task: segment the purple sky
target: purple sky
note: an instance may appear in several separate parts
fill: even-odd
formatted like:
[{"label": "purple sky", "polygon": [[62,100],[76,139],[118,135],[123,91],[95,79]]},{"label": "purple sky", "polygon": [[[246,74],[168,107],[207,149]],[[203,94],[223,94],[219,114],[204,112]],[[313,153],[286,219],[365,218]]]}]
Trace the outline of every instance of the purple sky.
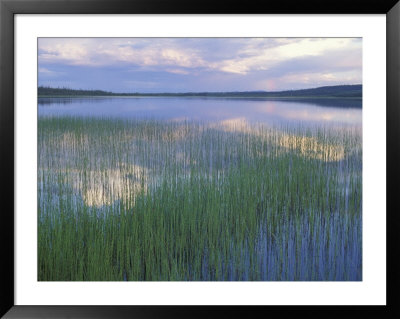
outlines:
[{"label": "purple sky", "polygon": [[66,87],[76,89],[97,89],[116,92],[182,92],[249,91],[260,90],[271,91],[307,88],[329,85],[350,84],[362,84],[362,38],[356,38],[39,38],[38,43],[38,75],[39,85],[55,87]]}]

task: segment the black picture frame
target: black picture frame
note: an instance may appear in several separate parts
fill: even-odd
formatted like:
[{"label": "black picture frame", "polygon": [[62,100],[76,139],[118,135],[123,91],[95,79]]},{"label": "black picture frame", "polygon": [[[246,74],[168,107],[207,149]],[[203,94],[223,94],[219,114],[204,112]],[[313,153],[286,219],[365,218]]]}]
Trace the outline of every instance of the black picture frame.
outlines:
[{"label": "black picture frame", "polygon": [[[193,318],[216,317],[221,318],[235,316],[244,317],[267,317],[296,316],[297,318],[319,316],[341,318],[369,315],[375,318],[390,318],[399,316],[398,297],[397,289],[399,282],[398,246],[399,238],[397,213],[399,212],[397,183],[399,179],[398,168],[399,159],[400,115],[399,52],[400,44],[400,2],[396,0],[334,0],[279,1],[258,3],[250,0],[237,3],[232,2],[160,0],[51,0],[0,0],[0,120],[0,150],[1,212],[1,281],[0,314],[6,318],[173,318]],[[152,306],[17,306],[14,302],[14,189],[15,185],[14,178],[15,171],[14,138],[14,14],[45,14],[148,14],[232,14],[236,13],[259,14],[385,14],[387,23],[387,104],[386,108],[387,184],[387,306],[382,306]]]}]

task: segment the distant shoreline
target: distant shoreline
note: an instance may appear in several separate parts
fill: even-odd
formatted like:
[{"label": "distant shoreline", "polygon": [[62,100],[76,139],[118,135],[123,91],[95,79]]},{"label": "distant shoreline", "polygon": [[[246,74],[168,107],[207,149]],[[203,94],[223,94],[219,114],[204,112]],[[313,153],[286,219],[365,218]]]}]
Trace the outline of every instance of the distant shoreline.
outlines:
[{"label": "distant shoreline", "polygon": [[362,84],[354,85],[326,86],[315,88],[295,90],[277,91],[237,91],[215,92],[186,92],[182,93],[174,92],[142,93],[138,92],[130,93],[117,93],[99,90],[80,90],[65,88],[57,88],[38,86],[38,97],[62,97],[66,98],[85,97],[89,98],[100,97],[138,97],[157,97],[166,98],[170,97],[199,98],[243,99],[275,99],[279,100],[330,99],[362,99]]}]

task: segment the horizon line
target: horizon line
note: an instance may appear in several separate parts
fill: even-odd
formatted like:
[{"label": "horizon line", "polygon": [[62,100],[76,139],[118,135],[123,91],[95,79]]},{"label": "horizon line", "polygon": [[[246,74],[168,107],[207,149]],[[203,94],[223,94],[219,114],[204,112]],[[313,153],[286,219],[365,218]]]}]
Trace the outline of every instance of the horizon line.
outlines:
[{"label": "horizon line", "polygon": [[99,91],[107,93],[118,94],[140,94],[144,95],[151,94],[194,94],[199,93],[197,94],[211,93],[215,94],[216,93],[251,93],[255,92],[270,93],[275,93],[288,92],[315,89],[331,87],[348,86],[362,86],[362,83],[355,84],[348,84],[328,85],[298,89],[291,89],[276,91],[270,91],[258,90],[250,91],[252,90],[242,91],[201,91],[171,92],[118,92],[108,91],[101,89],[83,89],[81,88],[77,89],[65,87],[55,87],[39,85],[38,88],[56,89],[60,89],[80,91]]}]

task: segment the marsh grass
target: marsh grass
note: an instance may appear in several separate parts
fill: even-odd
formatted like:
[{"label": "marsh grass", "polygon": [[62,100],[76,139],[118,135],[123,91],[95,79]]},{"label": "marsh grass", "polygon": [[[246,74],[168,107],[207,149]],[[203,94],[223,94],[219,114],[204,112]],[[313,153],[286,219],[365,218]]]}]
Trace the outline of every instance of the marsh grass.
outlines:
[{"label": "marsh grass", "polygon": [[189,281],[246,280],[252,281],[303,280],[362,280],[362,144],[360,131],[351,128],[333,129],[326,127],[271,127],[234,121],[215,124],[185,121],[169,122],[154,120],[123,120],[106,118],[40,117],[38,124],[38,281]]}]

